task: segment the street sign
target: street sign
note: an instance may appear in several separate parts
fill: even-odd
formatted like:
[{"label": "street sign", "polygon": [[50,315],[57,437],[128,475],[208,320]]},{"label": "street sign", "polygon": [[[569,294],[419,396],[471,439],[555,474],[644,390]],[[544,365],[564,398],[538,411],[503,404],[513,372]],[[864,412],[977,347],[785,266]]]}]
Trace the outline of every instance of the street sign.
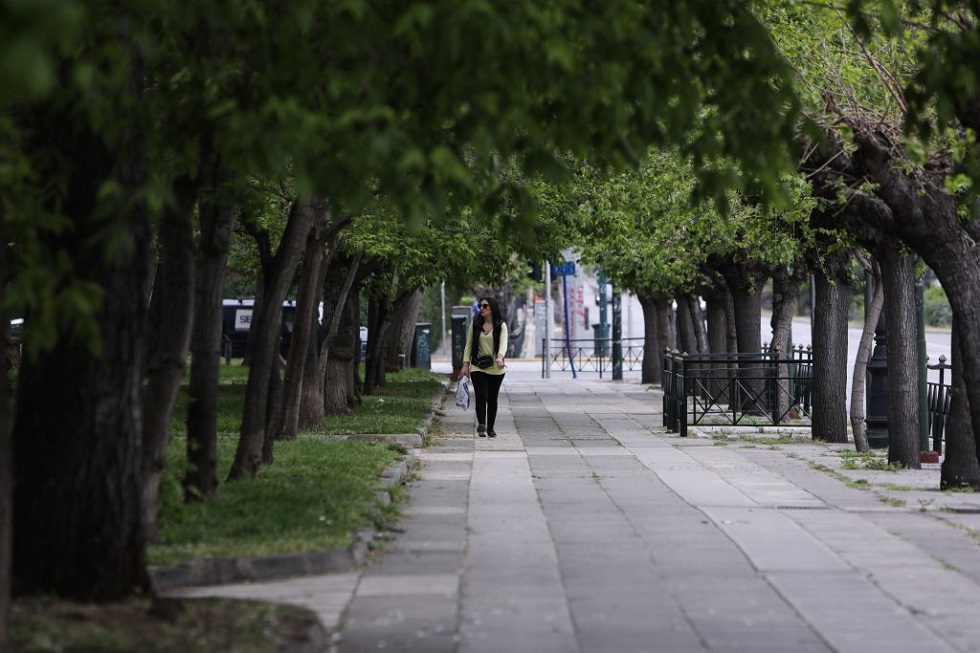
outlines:
[{"label": "street sign", "polygon": [[570,276],[575,274],[576,270],[575,261],[565,261],[560,263],[556,263],[552,265],[552,276]]}]

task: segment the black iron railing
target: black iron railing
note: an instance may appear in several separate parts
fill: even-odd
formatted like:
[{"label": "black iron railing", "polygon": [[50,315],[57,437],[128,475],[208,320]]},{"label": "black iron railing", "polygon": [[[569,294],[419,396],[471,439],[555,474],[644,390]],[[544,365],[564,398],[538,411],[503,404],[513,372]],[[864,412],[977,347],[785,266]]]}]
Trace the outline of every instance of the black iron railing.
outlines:
[{"label": "black iron railing", "polygon": [[[612,373],[613,361],[611,354],[613,350],[613,342],[611,338],[594,338],[592,339],[575,339],[570,341],[570,348],[566,345],[566,341],[551,340],[551,371],[570,371],[581,372],[598,373],[601,380],[604,373]],[[622,338],[623,370],[630,371],[642,369],[644,346],[644,338]],[[549,357],[542,356],[542,378],[545,378]],[[546,341],[542,338],[542,351],[546,351]]]},{"label": "black iron railing", "polygon": [[940,453],[944,450],[945,428],[950,406],[950,392],[952,380],[951,367],[947,362],[946,356],[941,355],[938,364],[926,366],[928,370],[939,371],[939,381],[927,381],[928,422],[928,434],[933,444],[933,451]]},{"label": "black iron railing", "polygon": [[810,425],[812,376],[812,351],[801,346],[784,356],[774,351],[748,354],[704,354],[686,355],[672,350],[665,353],[663,367],[663,424],[670,430],[686,436],[689,425]]}]

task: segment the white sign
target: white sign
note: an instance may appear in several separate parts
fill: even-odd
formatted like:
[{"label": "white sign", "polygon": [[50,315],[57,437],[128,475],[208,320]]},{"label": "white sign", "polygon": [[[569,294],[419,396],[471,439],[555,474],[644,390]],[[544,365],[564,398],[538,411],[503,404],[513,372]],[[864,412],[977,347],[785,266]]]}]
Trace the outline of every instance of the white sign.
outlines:
[{"label": "white sign", "polygon": [[235,314],[234,329],[237,331],[249,331],[252,317],[252,311],[251,307],[246,309],[236,309]]}]

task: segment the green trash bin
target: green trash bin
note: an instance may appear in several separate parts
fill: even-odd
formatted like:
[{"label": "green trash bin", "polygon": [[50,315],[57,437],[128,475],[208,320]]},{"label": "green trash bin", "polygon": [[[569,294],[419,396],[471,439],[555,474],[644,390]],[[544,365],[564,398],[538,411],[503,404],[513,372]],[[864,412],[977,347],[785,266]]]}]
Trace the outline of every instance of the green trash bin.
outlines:
[{"label": "green trash bin", "polygon": [[454,373],[458,373],[463,364],[463,356],[465,349],[467,333],[467,327],[471,314],[470,306],[453,306],[451,316],[451,356]]},{"label": "green trash bin", "polygon": [[418,368],[427,369],[431,369],[431,354],[430,349],[431,323],[417,323],[415,328],[412,351],[412,366]]}]

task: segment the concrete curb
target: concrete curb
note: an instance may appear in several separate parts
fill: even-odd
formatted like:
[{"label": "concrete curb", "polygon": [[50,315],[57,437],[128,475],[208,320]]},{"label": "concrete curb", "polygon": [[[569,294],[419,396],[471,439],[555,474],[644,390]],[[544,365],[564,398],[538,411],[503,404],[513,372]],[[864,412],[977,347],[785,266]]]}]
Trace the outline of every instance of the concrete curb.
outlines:
[{"label": "concrete curb", "polygon": [[207,558],[172,567],[151,568],[150,574],[155,592],[183,587],[218,585],[245,582],[265,581],[299,576],[347,571],[364,563],[371,548],[371,544],[375,537],[375,532],[367,530],[358,533],[355,543],[346,549],[244,558]]}]

